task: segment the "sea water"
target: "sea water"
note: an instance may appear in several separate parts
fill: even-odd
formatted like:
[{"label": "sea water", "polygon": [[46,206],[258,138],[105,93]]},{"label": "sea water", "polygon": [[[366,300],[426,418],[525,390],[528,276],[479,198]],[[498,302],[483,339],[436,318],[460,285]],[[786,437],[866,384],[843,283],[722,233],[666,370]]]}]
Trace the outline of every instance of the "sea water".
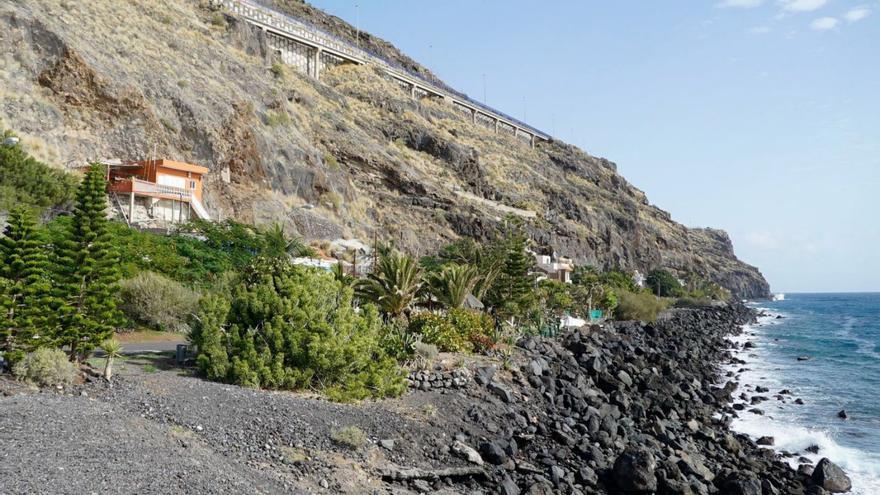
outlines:
[{"label": "sea water", "polygon": [[[809,457],[814,464],[823,457],[827,457],[846,470],[853,482],[853,493],[860,495],[880,495],[880,294],[787,294],[785,301],[763,302],[752,305],[766,313],[756,324],[746,326],[743,335],[734,339],[742,343],[750,341],[754,347],[739,351],[736,355],[748,364],[728,367],[739,375],[740,388],[734,394],[763,395],[770,399],[755,406],[749,404],[732,425],[733,429],[755,437],[774,436],[776,449],[797,454],[789,462],[796,468],[800,456]],[[784,388],[793,393],[780,402],[775,396]],[[769,387],[770,393],[755,394],[755,386]],[[754,407],[764,410],[763,417],[747,411]],[[805,448],[819,446],[818,454],[806,453]],[[846,410],[848,420],[837,417],[840,410]],[[795,404],[794,398],[802,398],[804,405]]]}]

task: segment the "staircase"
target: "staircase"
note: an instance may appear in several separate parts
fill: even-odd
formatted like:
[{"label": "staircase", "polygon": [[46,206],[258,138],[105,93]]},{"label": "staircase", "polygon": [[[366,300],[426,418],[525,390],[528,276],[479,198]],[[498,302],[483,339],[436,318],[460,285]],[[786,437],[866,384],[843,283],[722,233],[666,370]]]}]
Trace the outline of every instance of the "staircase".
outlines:
[{"label": "staircase", "polygon": [[191,205],[192,209],[200,219],[205,220],[211,220],[210,216],[207,211],[201,203],[199,199],[194,196],[191,199]]}]

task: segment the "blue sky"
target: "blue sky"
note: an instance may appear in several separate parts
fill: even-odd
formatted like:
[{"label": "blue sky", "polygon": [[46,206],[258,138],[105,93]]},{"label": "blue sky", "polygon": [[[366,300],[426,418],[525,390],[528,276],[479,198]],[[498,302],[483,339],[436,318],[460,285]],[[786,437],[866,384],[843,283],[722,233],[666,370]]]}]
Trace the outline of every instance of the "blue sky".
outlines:
[{"label": "blue sky", "polygon": [[489,104],[590,152],[617,162],[620,172],[659,206],[688,226],[713,226],[729,231],[739,257],[760,267],[775,291],[880,291],[880,37],[880,0],[754,0],[582,1],[558,2],[509,1],[313,0],[317,6],[391,42],[461,91]]}]

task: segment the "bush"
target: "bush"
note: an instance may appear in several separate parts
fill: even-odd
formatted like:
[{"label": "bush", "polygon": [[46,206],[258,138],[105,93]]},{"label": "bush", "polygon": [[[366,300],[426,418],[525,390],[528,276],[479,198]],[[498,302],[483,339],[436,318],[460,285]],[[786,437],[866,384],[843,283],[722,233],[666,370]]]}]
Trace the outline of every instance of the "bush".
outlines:
[{"label": "bush", "polygon": [[330,434],[331,440],[338,444],[353,450],[359,450],[365,446],[368,440],[366,435],[363,430],[355,426],[348,426],[334,430]]},{"label": "bush", "polygon": [[666,307],[667,302],[648,293],[636,293],[620,291],[618,298],[618,305],[616,309],[615,316],[617,320],[627,320],[656,321],[658,314]]},{"label": "bush", "polygon": [[409,333],[420,336],[419,340],[424,343],[435,345],[440,351],[449,352],[467,352],[473,348],[466,333],[461,333],[448,319],[434,313],[428,312],[423,312],[413,316],[409,326]]},{"label": "bush", "polygon": [[457,330],[457,332],[472,341],[481,337],[486,337],[494,334],[494,322],[490,316],[485,313],[479,311],[461,308],[448,310],[446,318]]},{"label": "bush", "polygon": [[374,307],[368,304],[358,314],[352,305],[353,290],[334,279],[331,274],[289,264],[285,260],[258,258],[242,274],[229,302],[221,295],[211,295],[204,299],[191,339],[200,351],[197,361],[200,371],[209,378],[245,386],[275,389],[297,389],[306,388],[322,390],[333,400],[347,401],[399,395],[405,387],[401,370],[380,344],[381,321]]},{"label": "bush", "polygon": [[122,301],[121,309],[132,321],[160,331],[184,332],[188,329],[187,322],[192,314],[197,311],[199,297],[198,293],[167,277],[151,272],[143,272],[130,279],[124,280],[120,283],[120,293]]},{"label": "bush", "polygon": [[[67,209],[72,205],[75,194],[77,182],[75,176],[40,162],[26,153],[20,144],[12,146],[0,145],[0,211],[8,210],[16,206],[34,207],[41,209],[49,207]],[[15,135],[9,131],[0,131],[0,141]]]},{"label": "bush", "polygon": [[65,352],[56,348],[41,348],[28,354],[13,366],[13,374],[19,380],[45,387],[60,385],[70,385],[77,376],[77,370]]},{"label": "bush", "polygon": [[656,295],[660,297],[676,297],[682,295],[683,289],[678,279],[669,272],[661,269],[655,269],[650,272],[646,279],[646,286]]},{"label": "bush", "polygon": [[688,296],[686,297],[682,297],[676,300],[674,304],[675,308],[704,308],[713,306],[716,302],[706,297],[692,297]]}]

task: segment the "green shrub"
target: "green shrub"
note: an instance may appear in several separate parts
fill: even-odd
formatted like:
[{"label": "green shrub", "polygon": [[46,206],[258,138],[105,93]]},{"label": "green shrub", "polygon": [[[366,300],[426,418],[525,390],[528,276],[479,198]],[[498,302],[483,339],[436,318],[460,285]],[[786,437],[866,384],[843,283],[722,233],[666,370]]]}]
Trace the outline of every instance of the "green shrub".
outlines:
[{"label": "green shrub", "polygon": [[77,376],[77,370],[65,352],[56,348],[41,348],[26,355],[13,366],[13,374],[19,380],[45,387],[71,384]]},{"label": "green shrub", "polygon": [[[0,144],[0,211],[6,211],[15,206],[34,207],[40,209],[49,207],[67,209],[72,206],[77,184],[75,176],[38,161],[26,153],[20,144],[5,146]],[[0,132],[0,142],[6,138],[15,136],[10,131]]]},{"label": "green shrub", "polygon": [[242,274],[229,302],[221,294],[204,297],[191,339],[200,351],[197,361],[200,371],[208,378],[246,386],[273,389],[319,389],[334,400],[347,401],[399,395],[405,387],[401,370],[380,344],[382,325],[376,309],[369,304],[357,313],[352,305],[353,290],[337,281],[328,273],[291,265],[284,260],[257,258]]},{"label": "green shrub", "polygon": [[618,304],[615,313],[616,320],[628,320],[655,321],[659,313],[667,307],[667,302],[648,293],[633,293],[625,291],[620,291],[618,298]]},{"label": "green shrub", "polygon": [[673,305],[677,308],[704,308],[713,306],[714,302],[713,300],[706,297],[697,297],[685,296],[677,299]]},{"label": "green shrub", "polygon": [[471,350],[472,346],[467,334],[462,333],[448,320],[442,316],[431,312],[424,312],[416,314],[412,318],[409,327],[409,333],[419,336],[418,338],[421,342],[435,345],[440,351],[449,352],[466,352]]},{"label": "green shrub", "polygon": [[291,124],[292,120],[289,114],[285,112],[281,112],[269,111],[267,114],[266,121],[267,125],[271,127],[286,126]]},{"label": "green shrub", "polygon": [[333,430],[330,435],[332,441],[336,443],[352,450],[360,450],[366,445],[368,440],[366,435],[363,430],[355,426],[348,426]]},{"label": "green shrub", "polygon": [[282,78],[285,73],[283,64],[279,62],[274,62],[271,67],[270,70],[274,77],[278,78]]},{"label": "green shrub", "polygon": [[164,331],[182,332],[188,329],[187,321],[198,309],[199,294],[177,282],[162,275],[151,272],[142,272],[132,278],[124,280],[120,283],[121,308],[128,318],[134,322],[157,330]]},{"label": "green shrub", "polygon": [[678,279],[669,272],[662,269],[655,269],[650,272],[647,277],[645,282],[647,287],[656,295],[660,297],[677,297],[683,294],[683,289]]},{"label": "green shrub", "polygon": [[447,321],[455,327],[458,333],[469,339],[480,336],[491,336],[494,332],[494,322],[488,314],[474,310],[462,308],[448,310],[446,317]]}]

